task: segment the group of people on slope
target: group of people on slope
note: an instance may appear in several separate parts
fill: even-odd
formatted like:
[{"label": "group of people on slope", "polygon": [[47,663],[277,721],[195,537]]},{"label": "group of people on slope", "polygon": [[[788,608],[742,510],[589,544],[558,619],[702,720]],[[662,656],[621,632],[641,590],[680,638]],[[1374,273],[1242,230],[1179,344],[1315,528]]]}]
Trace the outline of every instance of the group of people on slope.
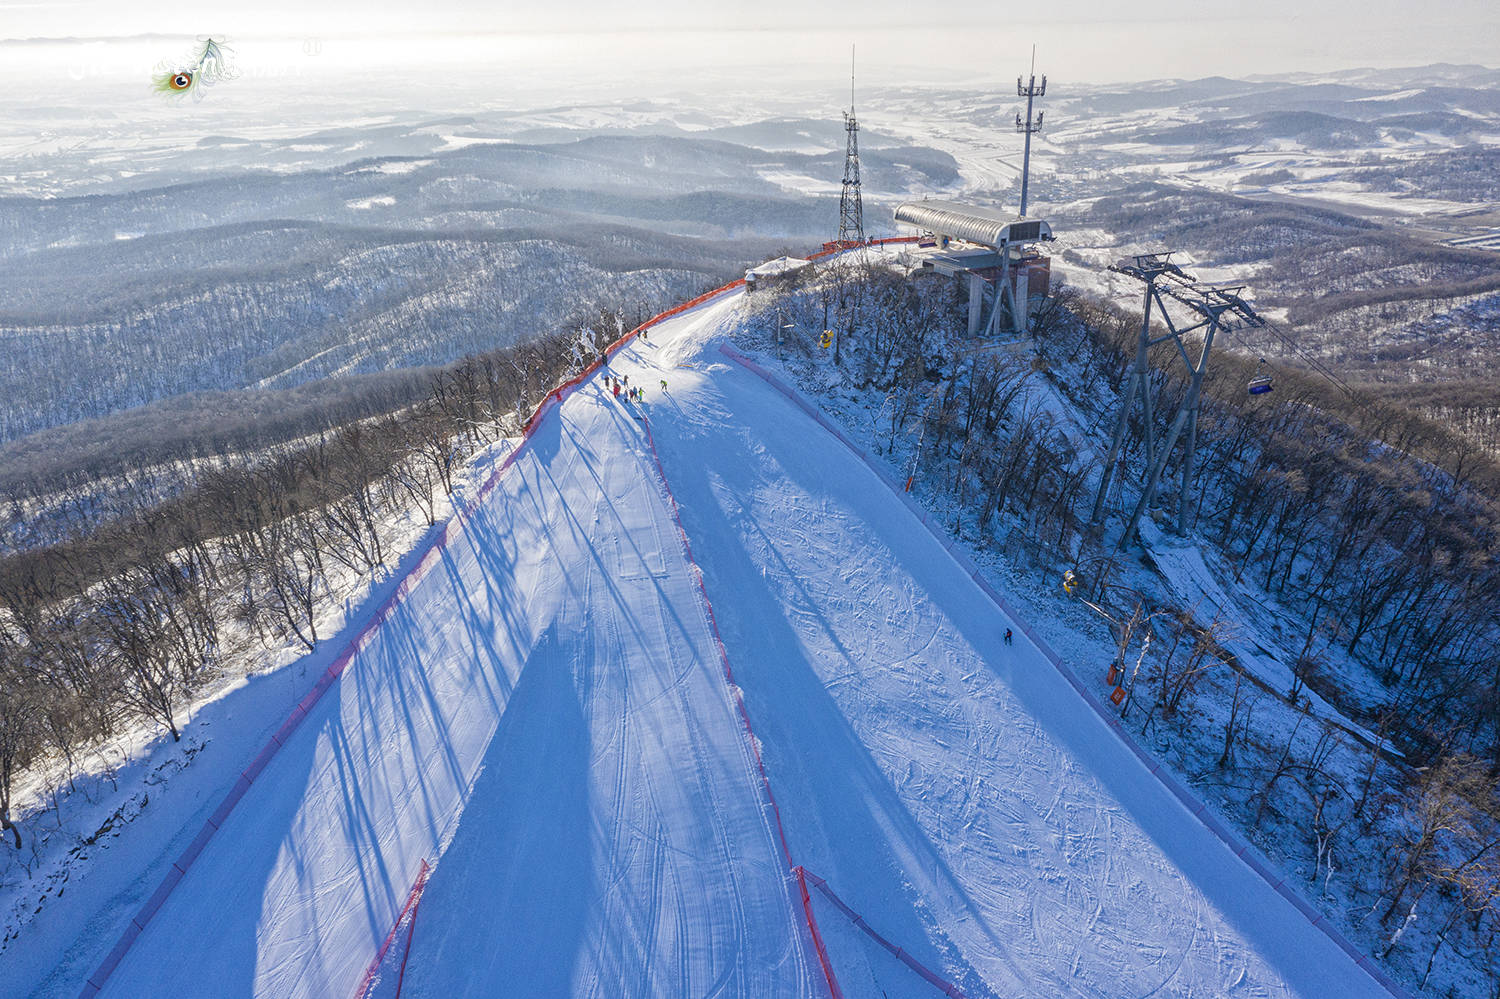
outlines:
[{"label": "group of people on slope", "polygon": [[[629,378],[628,374],[620,377],[608,376],[607,382],[614,397],[618,399],[623,391],[627,401],[644,403],[644,390],[638,386],[632,388],[629,383]],[[661,379],[660,384],[662,392],[666,393],[667,385],[666,379]]]},{"label": "group of people on slope", "polygon": [[614,397],[618,399],[623,391],[628,402],[644,402],[642,390],[638,387],[630,387],[628,383],[628,374],[622,380],[612,377],[607,379]]}]

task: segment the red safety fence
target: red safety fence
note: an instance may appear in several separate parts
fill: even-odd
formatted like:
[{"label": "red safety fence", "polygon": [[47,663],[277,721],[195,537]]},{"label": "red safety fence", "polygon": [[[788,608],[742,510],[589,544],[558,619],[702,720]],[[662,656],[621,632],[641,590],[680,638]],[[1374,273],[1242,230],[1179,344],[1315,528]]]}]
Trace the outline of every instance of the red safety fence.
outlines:
[{"label": "red safety fence", "polygon": [[989,583],[975,563],[905,490],[895,478],[800,394],[757,363],[726,344],[719,347],[722,354],[762,379],[835,437],[901,500],[972,580],[1030,642],[1148,770],[1208,830],[1348,956],[1395,999],[1411,999],[1411,995],[1349,941],[1323,914],[1317,911],[1238,834],[1227,827],[1160,762],[1154,759],[1125,733],[1120,720],[1033,629],[1021,617],[1006,599]]},{"label": "red safety fence", "polygon": [[479,505],[515,461],[526,444],[525,440],[511,451],[470,502],[441,527],[431,532],[417,551],[417,561],[377,610],[332,662],[239,777],[189,845],[165,873],[153,894],[133,917],[111,951],[86,982],[79,999],[91,999],[96,996],[142,932],[260,775],[377,631],[393,615],[404,598],[439,561],[440,553],[475,513]]},{"label": "red safety fence", "polygon": [[863,244],[845,245],[836,244],[825,246],[825,248],[808,256],[807,260],[818,260],[866,246],[879,246],[916,243],[920,237],[914,236],[898,236],[872,239]]},{"label": "red safety fence", "polygon": [[707,592],[703,573],[692,554],[691,545],[682,522],[678,505],[667,478],[648,420],[644,422],[646,437],[661,485],[677,528],[685,559],[696,582],[709,627],[720,657],[723,674],[740,717],[750,752],[758,770],[764,794],[773,816],[777,834],[788,872],[798,878],[805,923],[815,949],[831,999],[842,999],[842,994],[813,914],[808,893],[796,866],[792,861],[783,823],[745,703],[743,693],[735,682],[727,651],[720,634],[712,604]]},{"label": "red safety fence", "polygon": [[876,931],[829,888],[825,880],[802,867],[797,867],[798,880],[803,884],[803,898],[807,898],[806,882],[810,882],[823,894],[857,927],[942,993],[955,999],[966,999],[965,995],[957,986],[935,974],[905,951],[885,938]]},{"label": "red safety fence", "polygon": [[[441,552],[455,538],[524,450],[541,418],[601,367],[598,359],[546,395],[522,428],[522,440],[461,509],[442,526],[431,531],[415,551],[417,561],[375,613],[355,635],[245,769],[190,844],[163,875],[154,892],[131,919],[109,953],[86,981],[79,999],[94,999],[142,932],[268,764],[377,631],[392,616],[404,598],[438,562]],[[744,285],[742,278],[715,289],[641,323],[605,349],[606,358],[615,354],[644,330]],[[871,241],[871,246],[914,241],[913,236]],[[819,259],[843,250],[814,253],[809,259]]]},{"label": "red safety fence", "polygon": [[[743,287],[746,282],[741,278],[704,293],[688,301],[649,318],[607,346],[604,351],[606,360],[636,338],[641,332],[708,302],[727,292]],[[527,422],[524,432],[528,434],[544,412],[599,370],[602,365],[601,360],[595,359],[580,372],[557,387],[544,398]],[[901,236],[869,240],[862,246],[880,246],[915,243],[918,237]],[[860,248],[860,246],[826,248],[810,255],[807,260],[819,260]]]},{"label": "red safety fence", "polygon": [[379,984],[379,972],[387,957],[393,943],[404,925],[406,929],[406,938],[401,960],[394,996],[399,999],[404,981],[404,974],[414,933],[416,913],[426,886],[431,868],[424,858],[405,904],[390,931],[368,967],[359,987],[354,994],[356,999],[365,999],[370,995],[372,988]]}]

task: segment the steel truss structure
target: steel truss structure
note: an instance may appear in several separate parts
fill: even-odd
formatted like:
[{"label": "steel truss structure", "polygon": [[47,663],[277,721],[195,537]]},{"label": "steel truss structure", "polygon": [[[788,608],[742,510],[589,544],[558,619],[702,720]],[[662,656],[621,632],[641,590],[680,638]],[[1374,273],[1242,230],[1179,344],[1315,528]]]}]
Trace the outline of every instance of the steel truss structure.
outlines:
[{"label": "steel truss structure", "polygon": [[[1140,519],[1154,499],[1170,455],[1185,431],[1177,510],[1177,533],[1184,536],[1195,522],[1196,506],[1191,499],[1201,387],[1216,333],[1265,325],[1262,319],[1242,296],[1243,288],[1199,285],[1170,259],[1170,253],[1136,255],[1109,268],[1144,283],[1142,322],[1114,436],[1106,459],[1090,522],[1096,530],[1101,522],[1107,495],[1113,480],[1132,409],[1139,399],[1148,473],[1141,495],[1130,516],[1120,540],[1121,547],[1135,539]],[[1151,347],[1173,341],[1190,383],[1164,439],[1158,443],[1154,438],[1154,411],[1148,354]],[[1167,305],[1170,300],[1190,312],[1190,325],[1178,325]],[[1196,360],[1190,356],[1186,338],[1201,330],[1202,343]],[[1168,332],[1152,337],[1153,308]]]},{"label": "steel truss structure", "polygon": [[858,125],[854,108],[854,87],[853,54],[851,49],[851,108],[844,113],[845,129],[847,134],[845,163],[840,204],[840,218],[838,236],[839,243],[844,245],[863,244],[866,240],[863,222],[859,158],[858,149]]}]

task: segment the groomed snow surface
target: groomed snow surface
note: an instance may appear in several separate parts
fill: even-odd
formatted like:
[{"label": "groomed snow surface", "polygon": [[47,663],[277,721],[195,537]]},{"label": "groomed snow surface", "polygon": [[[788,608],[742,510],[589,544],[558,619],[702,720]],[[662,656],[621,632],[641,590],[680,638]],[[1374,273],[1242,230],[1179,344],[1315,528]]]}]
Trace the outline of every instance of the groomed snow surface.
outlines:
[{"label": "groomed snow surface", "polygon": [[[351,996],[397,920],[424,858],[434,865],[402,955],[402,996],[821,996],[828,990],[702,595],[706,590],[774,792],[792,861],[816,873],[873,928],[971,996],[1387,996],[1346,954],[1222,844],[1167,791],[859,458],[760,378],[717,352],[741,301],[735,293],[658,326],[610,364],[648,392],[644,408],[615,400],[598,374],[548,412],[500,480],[256,780],[106,982],[104,995]],[[940,994],[813,892],[812,908],[845,996],[924,997]],[[95,964],[129,919],[90,926]],[[174,857],[202,824],[209,802],[163,856]],[[703,580],[684,549],[669,488]],[[650,421],[663,479],[637,409]],[[395,994],[384,965],[377,994]]]}]

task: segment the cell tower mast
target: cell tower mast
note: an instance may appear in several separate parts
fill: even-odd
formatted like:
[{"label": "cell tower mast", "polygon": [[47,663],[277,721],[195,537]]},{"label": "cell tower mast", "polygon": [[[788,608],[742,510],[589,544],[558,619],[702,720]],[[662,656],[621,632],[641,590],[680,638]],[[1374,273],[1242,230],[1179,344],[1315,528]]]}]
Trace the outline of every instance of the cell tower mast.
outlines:
[{"label": "cell tower mast", "polygon": [[1040,85],[1036,84],[1035,67],[1035,46],[1033,44],[1031,70],[1028,82],[1024,84],[1018,76],[1017,90],[1018,96],[1027,98],[1026,116],[1024,122],[1019,113],[1016,117],[1016,129],[1025,135],[1022,178],[1019,215],[1025,218],[1027,214],[1029,175],[1029,160],[1032,134],[1042,131],[1044,112],[1038,112],[1033,119],[1033,100],[1046,94],[1046,75],[1042,76]]},{"label": "cell tower mast", "polygon": [[842,187],[838,241],[842,244],[861,244],[865,242],[865,232],[863,223],[860,173],[857,136],[858,128],[854,107],[854,47],[851,45],[851,107],[844,115],[847,138],[845,167]]}]

